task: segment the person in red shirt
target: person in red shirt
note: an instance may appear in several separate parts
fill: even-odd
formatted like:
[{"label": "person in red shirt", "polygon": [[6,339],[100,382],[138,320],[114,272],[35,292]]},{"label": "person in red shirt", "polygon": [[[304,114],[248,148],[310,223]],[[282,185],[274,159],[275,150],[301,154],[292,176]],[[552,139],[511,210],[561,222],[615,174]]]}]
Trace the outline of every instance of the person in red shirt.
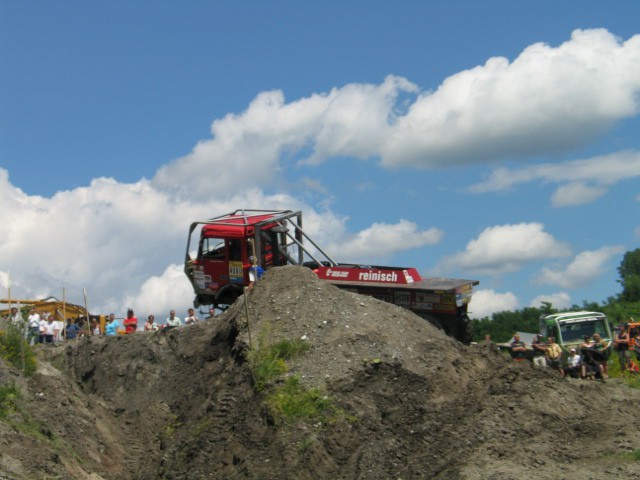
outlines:
[{"label": "person in red shirt", "polygon": [[137,330],[138,319],[134,316],[134,312],[133,309],[128,309],[127,313],[127,317],[124,319],[123,323],[125,327],[125,332],[126,334],[133,333]]}]

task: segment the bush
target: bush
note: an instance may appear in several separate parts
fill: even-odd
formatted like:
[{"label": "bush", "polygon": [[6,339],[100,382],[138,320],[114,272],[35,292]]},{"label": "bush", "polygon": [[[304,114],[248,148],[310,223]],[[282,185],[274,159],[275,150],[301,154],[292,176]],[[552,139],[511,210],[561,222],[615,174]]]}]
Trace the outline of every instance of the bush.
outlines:
[{"label": "bush", "polygon": [[11,364],[16,367],[23,370],[24,375],[28,376],[32,374],[36,371],[37,365],[35,351],[25,338],[23,330],[15,326],[11,325],[5,330],[0,332],[0,357],[6,360]]},{"label": "bush", "polygon": [[0,386],[0,419],[4,419],[10,414],[14,412],[18,411],[18,405],[17,403],[20,398],[20,392],[14,383]]}]

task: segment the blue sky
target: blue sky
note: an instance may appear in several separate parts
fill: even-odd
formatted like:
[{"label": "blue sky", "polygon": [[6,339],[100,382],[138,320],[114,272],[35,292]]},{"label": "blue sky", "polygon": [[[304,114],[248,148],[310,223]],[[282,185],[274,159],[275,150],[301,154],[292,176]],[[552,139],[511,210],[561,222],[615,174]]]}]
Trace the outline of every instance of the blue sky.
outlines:
[{"label": "blue sky", "polygon": [[91,310],[123,312],[131,305],[141,317],[153,312],[160,319],[172,308],[183,313],[193,298],[182,269],[188,223],[240,208],[302,208],[306,227],[333,258],[341,261],[415,266],[423,275],[480,279],[470,310],[475,317],[550,301],[559,308],[604,299],[619,292],[617,268],[624,252],[638,248],[640,237],[640,26],[640,3],[580,1],[316,2],[75,2],[1,1],[0,6],[0,217],[5,239],[0,244],[0,285],[19,297],[60,296],[63,287],[69,300],[82,303],[82,288],[87,290]]}]

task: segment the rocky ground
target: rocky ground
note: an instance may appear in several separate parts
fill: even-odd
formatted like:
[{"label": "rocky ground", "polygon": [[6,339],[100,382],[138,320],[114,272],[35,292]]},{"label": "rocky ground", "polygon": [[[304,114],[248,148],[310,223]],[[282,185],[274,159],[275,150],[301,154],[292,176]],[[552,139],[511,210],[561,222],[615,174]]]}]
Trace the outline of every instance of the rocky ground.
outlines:
[{"label": "rocky ground", "polygon": [[[513,362],[487,345],[463,346],[404,309],[341,290],[318,280],[310,270],[298,267],[272,268],[248,295],[215,320],[169,330],[113,338],[89,337],[55,347],[39,346],[39,371],[27,380],[0,362],[0,385],[16,384],[22,392],[15,410],[0,422],[0,479],[424,479],[567,479],[638,478],[640,462],[632,452],[640,453],[640,390],[630,389],[614,378],[606,383],[561,379],[556,373]],[[305,389],[316,389],[327,406],[326,416],[284,420],[268,405],[286,376],[296,375]],[[281,341],[306,344],[309,348],[286,361],[288,372],[257,391],[250,366],[251,354]]]}]

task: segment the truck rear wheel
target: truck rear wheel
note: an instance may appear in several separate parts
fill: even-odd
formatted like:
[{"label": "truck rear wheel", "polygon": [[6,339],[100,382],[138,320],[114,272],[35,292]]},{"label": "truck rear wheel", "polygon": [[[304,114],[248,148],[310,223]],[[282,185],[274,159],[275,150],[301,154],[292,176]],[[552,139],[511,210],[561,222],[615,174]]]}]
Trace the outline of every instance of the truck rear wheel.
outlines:
[{"label": "truck rear wheel", "polygon": [[457,320],[457,333],[456,338],[463,343],[467,344],[467,345],[471,343],[473,333],[472,330],[472,323],[467,315],[460,315]]}]

